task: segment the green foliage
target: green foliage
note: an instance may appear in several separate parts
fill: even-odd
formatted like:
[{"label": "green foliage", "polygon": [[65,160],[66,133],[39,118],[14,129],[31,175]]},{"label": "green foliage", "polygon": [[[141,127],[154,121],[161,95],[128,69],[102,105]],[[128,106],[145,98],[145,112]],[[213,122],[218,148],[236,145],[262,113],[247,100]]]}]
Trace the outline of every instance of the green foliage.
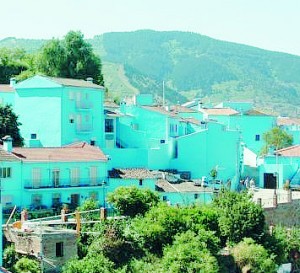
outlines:
[{"label": "green foliage", "polygon": [[111,262],[101,254],[97,254],[99,255],[92,256],[88,256],[81,260],[74,259],[67,262],[67,264],[63,267],[62,272],[63,273],[110,273],[114,272],[114,264]]},{"label": "green foliage", "polygon": [[[205,241],[202,236],[197,235],[191,231],[187,231],[176,236],[174,241],[172,245],[168,246],[164,249],[164,253],[162,261],[164,272],[181,273],[197,272],[210,273],[219,272],[217,260],[208,250]],[[207,234],[209,238],[212,234]]]},{"label": "green foliage", "polygon": [[9,135],[13,138],[13,142],[14,146],[23,146],[23,139],[20,134],[18,126],[22,125],[21,124],[18,120],[18,116],[14,113],[11,106],[7,105],[3,106],[4,105],[0,105],[0,138],[2,139],[4,136]]},{"label": "green foliage", "polygon": [[253,238],[255,240],[260,240],[264,234],[265,224],[265,220],[263,212],[263,209],[259,206],[252,202],[251,197],[247,192],[237,193],[239,192],[231,192],[226,190],[222,190],[219,194],[213,201],[213,205],[215,206],[219,216],[218,220],[220,229],[221,235],[222,236],[231,243],[238,243],[245,237]]},{"label": "green foliage", "polygon": [[[204,235],[203,230],[211,230],[211,232],[218,234],[217,220],[216,215],[211,209],[201,209],[200,207],[186,208],[180,208],[167,206],[167,205],[163,203],[158,206],[153,208],[142,218],[138,218],[132,221],[131,231],[131,235],[139,241],[143,248],[158,255],[161,255],[163,247],[172,243],[176,234],[190,230],[194,232],[200,236]],[[217,241],[207,241],[208,246],[212,252],[217,252],[219,249]]]},{"label": "green foliage", "polygon": [[17,261],[14,267],[15,271],[15,273],[39,273],[41,272],[39,264],[36,260],[31,259],[24,257]]},{"label": "green foliage", "polygon": [[121,214],[127,216],[134,217],[139,214],[143,215],[153,206],[157,205],[159,198],[157,194],[152,191],[148,189],[140,189],[134,186],[128,187],[119,187],[113,192],[108,194],[107,201],[113,205]]},{"label": "green foliage", "polygon": [[19,258],[17,253],[16,253],[14,245],[13,244],[6,247],[3,252],[3,266],[8,270],[12,271],[15,265]]},{"label": "green foliage", "polygon": [[240,270],[245,270],[246,267],[252,273],[276,273],[277,266],[274,261],[274,257],[272,255],[270,256],[266,249],[261,245],[255,243],[253,239],[246,238],[241,242],[239,243],[233,248],[232,253],[237,264]]},{"label": "green foliage", "polygon": [[93,256],[100,252],[112,262],[119,267],[125,264],[134,257],[141,257],[143,254],[143,250],[139,246],[137,242],[131,237],[127,236],[128,234],[124,232],[128,224],[128,220],[120,220],[118,221],[106,221],[104,229],[102,230],[102,234],[95,239],[89,247],[88,254]]},{"label": "green foliage", "polygon": [[211,170],[209,175],[214,179],[216,179],[216,178],[218,174],[216,166],[215,168],[214,168]]},{"label": "green foliage", "polygon": [[292,135],[290,135],[285,131],[281,129],[278,127],[274,127],[269,131],[265,133],[264,132],[263,139],[265,141],[265,145],[261,153],[263,154],[267,154],[270,147],[272,147],[276,150],[284,148],[292,145],[293,143],[293,139]]},{"label": "green foliage", "polygon": [[101,60],[94,53],[91,45],[85,41],[82,32],[69,31],[62,41],[54,39],[45,44],[41,50],[38,57],[38,71],[46,75],[50,76],[80,79],[85,79],[91,76],[99,85],[104,85],[103,75],[101,71],[102,67]]},{"label": "green foliage", "polygon": [[0,48],[0,83],[4,83],[5,84],[9,83],[11,77],[15,76],[28,69],[28,64],[26,61],[26,57],[27,55],[24,50],[18,49]]}]

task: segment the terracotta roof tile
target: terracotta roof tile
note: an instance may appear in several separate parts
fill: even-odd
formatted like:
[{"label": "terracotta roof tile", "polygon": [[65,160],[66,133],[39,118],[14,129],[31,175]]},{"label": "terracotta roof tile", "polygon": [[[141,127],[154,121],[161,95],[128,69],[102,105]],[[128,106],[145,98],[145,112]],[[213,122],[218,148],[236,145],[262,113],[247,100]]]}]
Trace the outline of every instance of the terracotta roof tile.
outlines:
[{"label": "terracotta roof tile", "polygon": [[277,154],[281,156],[290,157],[300,157],[300,145],[295,145],[293,146],[292,146],[275,151],[275,154]]},{"label": "terracotta roof tile", "polygon": [[198,111],[205,113],[209,115],[223,115],[227,116],[234,115],[238,114],[239,112],[233,109],[229,108],[203,108]]},{"label": "terracotta roof tile", "polygon": [[176,105],[171,107],[171,111],[177,113],[194,113],[199,112],[195,110],[190,108],[179,105]]},{"label": "terracotta roof tile", "polygon": [[191,123],[197,125],[201,125],[201,121],[194,118],[181,118],[182,123],[183,122],[186,122]]},{"label": "terracotta roof tile", "polygon": [[244,113],[244,115],[255,116],[268,116],[268,114],[262,112],[254,109],[252,109]]},{"label": "terracotta roof tile", "polygon": [[0,84],[0,92],[13,92],[11,93],[15,92],[15,89],[11,86],[8,84]]},{"label": "terracotta roof tile", "polygon": [[55,82],[64,86],[68,86],[81,87],[88,88],[103,89],[103,87],[101,86],[88,81],[79,79],[64,78],[48,77],[44,77],[49,79],[54,82]]},{"label": "terracotta roof tile", "polygon": [[130,169],[114,169],[110,171],[109,172],[109,176],[112,178],[118,178],[127,179],[132,178],[139,179],[152,178],[156,178],[157,176],[157,172],[154,172],[147,169],[137,168],[132,168]]},{"label": "terracotta roof tile", "polygon": [[162,107],[156,106],[142,106],[142,108],[164,115],[174,117],[178,117],[173,113],[171,112],[166,110]]},{"label": "terracotta roof tile", "polygon": [[0,161],[20,161],[20,159],[14,155],[5,151],[5,149],[4,151],[1,145],[0,148]]},{"label": "terracotta roof tile", "polygon": [[277,125],[280,126],[298,125],[300,125],[300,118],[296,118],[282,117],[278,117],[277,120]]},{"label": "terracotta roof tile", "polygon": [[59,161],[66,162],[64,161],[70,162],[75,161],[73,162],[90,161],[106,161],[107,157],[104,154],[101,149],[95,146],[92,146],[84,142],[76,143],[66,146],[62,147],[46,148],[14,148],[12,153],[21,160],[26,161],[33,161],[37,162],[42,161],[56,161],[61,162]]}]

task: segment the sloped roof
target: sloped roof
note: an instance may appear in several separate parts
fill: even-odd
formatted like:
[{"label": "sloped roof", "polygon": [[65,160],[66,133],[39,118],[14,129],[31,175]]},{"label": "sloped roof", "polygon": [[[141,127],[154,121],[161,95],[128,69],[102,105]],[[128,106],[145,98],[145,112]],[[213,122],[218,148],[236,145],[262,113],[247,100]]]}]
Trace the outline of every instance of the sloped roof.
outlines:
[{"label": "sloped roof", "polygon": [[156,186],[159,187],[162,191],[167,192],[183,192],[196,193],[207,192],[211,192],[211,189],[199,187],[200,186],[194,186],[196,185],[192,182],[184,182],[173,184],[164,179],[159,179],[158,181],[157,179]]},{"label": "sloped roof", "polygon": [[8,162],[16,161],[20,161],[20,159],[14,155],[5,151],[4,149],[3,151],[3,146],[0,146],[0,161],[10,161]]},{"label": "sloped roof", "polygon": [[289,157],[300,157],[300,145],[296,145],[292,146],[275,151],[275,154],[282,156]]},{"label": "sloped roof", "polygon": [[171,112],[166,110],[162,107],[156,106],[142,106],[141,108],[151,111],[164,115],[174,117],[178,117],[173,113]]},{"label": "sloped roof", "polygon": [[104,108],[119,108],[119,105],[112,101],[107,101],[107,99],[104,103]]},{"label": "sloped roof", "polygon": [[171,107],[171,111],[177,113],[175,112],[180,113],[194,113],[199,112],[195,110],[190,108],[179,105],[175,105]]},{"label": "sloped roof", "polygon": [[255,116],[271,116],[267,114],[257,110],[253,109],[250,110],[243,113],[244,115]]},{"label": "sloped roof", "polygon": [[115,178],[130,179],[128,178],[137,179],[154,178],[158,177],[157,176],[156,172],[151,171],[147,169],[139,168],[132,168],[130,169],[114,169],[110,171],[109,170],[109,175],[111,178]]},{"label": "sloped roof", "polygon": [[300,125],[300,118],[296,118],[282,117],[278,117],[277,120],[277,125],[280,126],[296,125]]},{"label": "sloped roof", "polygon": [[201,121],[194,118],[181,118],[181,122],[186,122],[191,123],[197,125],[201,125]]},{"label": "sloped roof", "polygon": [[103,89],[103,87],[99,85],[93,83],[89,81],[77,79],[64,78],[48,77],[44,77],[64,86],[82,87],[86,88],[90,88]]},{"label": "sloped roof", "polygon": [[0,84],[0,92],[15,92],[15,89],[11,86],[8,84]]},{"label": "sloped roof", "polygon": [[30,161],[41,162],[48,161],[46,162],[52,161],[51,162],[55,161],[60,162],[74,162],[97,161],[107,161],[107,157],[104,154],[101,149],[95,146],[92,146],[84,142],[75,143],[67,146],[62,147],[44,148],[21,148],[17,147],[13,149],[12,154],[23,161]]},{"label": "sloped roof", "polygon": [[239,114],[239,112],[231,108],[201,108],[203,109],[199,109],[199,111],[205,113],[209,115],[223,115],[228,116],[232,115]]}]

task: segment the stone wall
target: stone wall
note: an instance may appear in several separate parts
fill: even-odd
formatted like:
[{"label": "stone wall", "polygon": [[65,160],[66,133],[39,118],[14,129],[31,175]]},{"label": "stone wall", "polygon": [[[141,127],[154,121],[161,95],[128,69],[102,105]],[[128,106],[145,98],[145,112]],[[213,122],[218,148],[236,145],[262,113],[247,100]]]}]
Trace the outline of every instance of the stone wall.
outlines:
[{"label": "stone wall", "polygon": [[297,200],[293,200],[290,202],[282,203],[274,204],[274,207],[264,208],[265,216],[267,225],[280,225],[288,227],[298,226],[299,228],[300,224],[300,199],[295,199]]}]

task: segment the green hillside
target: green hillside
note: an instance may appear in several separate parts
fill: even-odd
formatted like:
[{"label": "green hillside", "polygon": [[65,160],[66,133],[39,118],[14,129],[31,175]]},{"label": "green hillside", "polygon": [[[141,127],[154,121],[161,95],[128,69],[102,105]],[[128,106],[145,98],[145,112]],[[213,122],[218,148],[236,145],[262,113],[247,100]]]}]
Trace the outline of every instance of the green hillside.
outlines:
[{"label": "green hillside", "polygon": [[[162,93],[162,82],[165,81],[166,98],[173,103],[184,102],[195,97],[200,97],[204,101],[219,102],[225,100],[252,100],[258,108],[271,112],[294,115],[299,111],[297,103],[300,93],[300,57],[288,54],[268,51],[244,45],[221,41],[197,34],[185,32],[160,32],[149,30],[142,30],[133,32],[107,33],[88,40],[93,46],[96,53],[100,55],[103,62],[103,71],[106,84],[112,96],[120,97],[137,93],[150,93],[160,97]],[[8,38],[0,41],[0,47],[22,47],[31,52],[36,51],[46,40],[29,40]]]}]

